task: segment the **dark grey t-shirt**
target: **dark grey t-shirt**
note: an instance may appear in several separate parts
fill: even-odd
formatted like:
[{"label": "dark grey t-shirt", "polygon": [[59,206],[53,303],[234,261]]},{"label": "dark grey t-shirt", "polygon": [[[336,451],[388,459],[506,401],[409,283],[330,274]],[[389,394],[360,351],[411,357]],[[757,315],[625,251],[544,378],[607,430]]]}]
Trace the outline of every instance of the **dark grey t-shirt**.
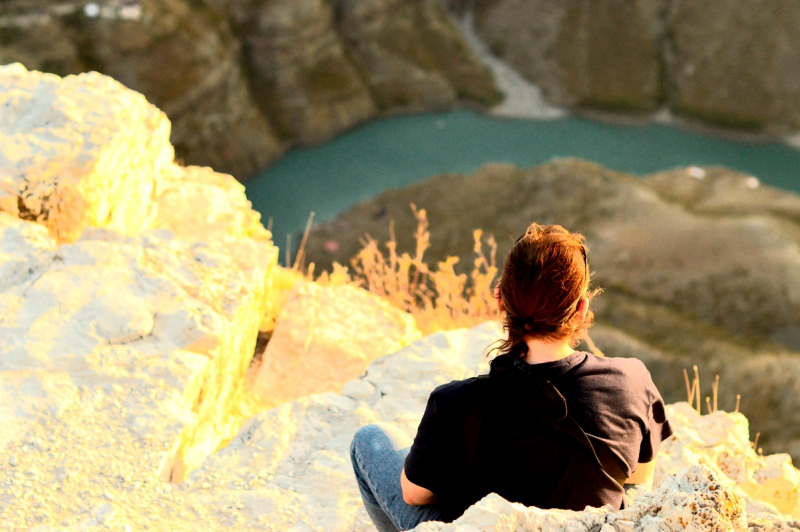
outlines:
[{"label": "dark grey t-shirt", "polygon": [[[489,381],[483,385],[474,378],[442,385],[432,392],[413,445],[405,462],[405,471],[409,481],[432,491],[443,508],[447,520],[455,519],[470,505],[493,491],[509,500],[532,506],[581,510],[586,506],[621,505],[623,490],[605,471],[597,466],[594,456],[573,437],[555,428],[542,405],[541,394],[535,393],[536,381],[512,364],[508,356],[500,356],[493,361]],[[597,357],[586,352],[575,352],[567,358],[534,366],[538,374],[551,382],[565,398],[569,412],[588,436],[607,471],[620,471],[629,477],[637,464],[652,461],[661,442],[672,434],[661,397],[643,363],[637,359]],[[473,460],[469,460],[464,427],[470,407],[476,401],[480,402],[481,423]]]}]

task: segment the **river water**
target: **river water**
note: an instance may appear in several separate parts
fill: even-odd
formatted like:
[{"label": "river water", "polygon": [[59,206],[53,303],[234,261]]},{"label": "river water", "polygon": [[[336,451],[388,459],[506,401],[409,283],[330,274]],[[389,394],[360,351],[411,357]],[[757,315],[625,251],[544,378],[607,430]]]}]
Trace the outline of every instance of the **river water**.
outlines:
[{"label": "river water", "polygon": [[317,220],[329,220],[358,202],[375,196],[386,189],[400,187],[442,173],[471,173],[487,162],[505,162],[524,167],[541,164],[558,157],[577,157],[593,161],[612,169],[641,175],[678,166],[704,166],[721,165],[753,175],[766,184],[800,193],[800,151],[780,143],[750,143],[713,137],[661,124],[618,125],[571,117],[549,120],[504,119],[469,111],[405,116],[371,122],[318,147],[294,149],[268,170],[247,182],[247,195],[266,223],[272,217],[275,240],[282,247],[286,234],[302,231],[310,212],[315,211]]}]

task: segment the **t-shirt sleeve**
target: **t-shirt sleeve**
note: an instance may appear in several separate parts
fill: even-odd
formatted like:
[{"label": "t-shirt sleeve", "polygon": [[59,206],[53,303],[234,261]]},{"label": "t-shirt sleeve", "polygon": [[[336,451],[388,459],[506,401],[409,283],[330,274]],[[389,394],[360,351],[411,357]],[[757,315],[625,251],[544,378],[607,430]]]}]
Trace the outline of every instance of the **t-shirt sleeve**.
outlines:
[{"label": "t-shirt sleeve", "polygon": [[656,456],[660,447],[661,442],[670,437],[673,433],[672,429],[666,417],[665,406],[664,402],[654,384],[650,383],[651,387],[649,393],[652,401],[648,413],[648,427],[640,447],[638,463],[646,463],[652,461]]},{"label": "t-shirt sleeve", "polygon": [[424,414],[421,421],[415,438],[404,464],[405,473],[408,480],[417,485],[436,493],[440,491],[445,477],[444,468],[446,457],[443,447],[444,437],[442,425],[437,414],[435,394],[431,394]]}]

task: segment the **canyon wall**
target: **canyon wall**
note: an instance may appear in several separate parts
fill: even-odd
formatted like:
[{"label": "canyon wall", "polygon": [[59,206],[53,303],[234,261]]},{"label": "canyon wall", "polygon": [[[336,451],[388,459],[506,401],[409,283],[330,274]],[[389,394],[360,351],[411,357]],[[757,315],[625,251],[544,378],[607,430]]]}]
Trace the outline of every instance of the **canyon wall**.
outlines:
[{"label": "canyon wall", "polygon": [[337,0],[333,2],[322,0],[163,0],[78,2],[62,0],[14,0],[0,5],[2,36],[0,64],[20,62],[28,68],[64,75],[94,70],[105,73],[142,94],[167,114],[173,125],[171,138],[179,158],[190,164],[206,165],[244,179],[278,158],[290,145],[322,142],[372,117],[401,112],[442,110],[464,102],[484,106],[499,100],[490,75],[466,46],[438,0]]},{"label": "canyon wall", "polygon": [[552,102],[574,108],[645,112],[668,106],[674,113],[722,125],[753,129],[770,128],[779,132],[800,127],[800,1],[755,3],[745,0],[706,2],[699,0],[657,0],[595,1],[573,0],[552,3],[545,0],[448,0],[448,4],[459,16],[472,9],[477,32],[495,53],[544,90],[545,97]]}]

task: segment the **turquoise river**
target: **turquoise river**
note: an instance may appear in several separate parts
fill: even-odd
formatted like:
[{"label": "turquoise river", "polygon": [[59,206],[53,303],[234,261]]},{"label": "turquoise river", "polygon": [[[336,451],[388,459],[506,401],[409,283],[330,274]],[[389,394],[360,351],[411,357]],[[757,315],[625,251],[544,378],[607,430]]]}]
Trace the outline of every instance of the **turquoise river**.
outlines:
[{"label": "turquoise river", "polygon": [[577,157],[597,162],[609,168],[641,175],[678,166],[705,166],[720,165],[751,174],[768,185],[800,192],[800,151],[780,143],[752,143],[723,139],[660,124],[618,125],[571,117],[546,121],[496,118],[469,111],[407,116],[381,120],[364,125],[320,146],[294,149],[269,169],[247,182],[247,195],[266,223],[271,217],[276,243],[282,246],[286,234],[302,231],[310,212],[315,211],[317,220],[328,220],[360,201],[370,198],[389,188],[396,188],[442,173],[471,173],[487,162],[508,162],[524,167],[540,164],[559,157]]}]

